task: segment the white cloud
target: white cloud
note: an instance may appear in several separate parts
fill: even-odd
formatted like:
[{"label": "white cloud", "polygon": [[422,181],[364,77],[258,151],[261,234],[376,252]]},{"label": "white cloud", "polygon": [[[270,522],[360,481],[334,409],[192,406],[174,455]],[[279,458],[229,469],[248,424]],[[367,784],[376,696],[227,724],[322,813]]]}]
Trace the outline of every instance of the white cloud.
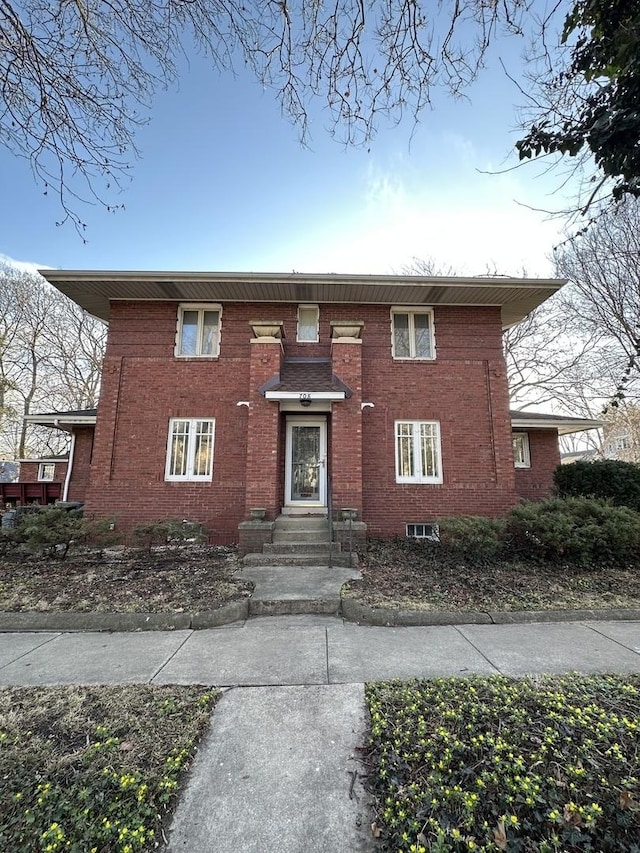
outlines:
[{"label": "white cloud", "polygon": [[517,204],[514,199],[526,193],[515,174],[497,176],[480,174],[476,168],[477,157],[472,145],[459,137],[451,137],[450,148],[456,151],[455,164],[444,174],[433,168],[421,170],[422,156],[409,159],[398,158],[387,168],[374,163],[368,165],[360,201],[333,216],[329,225],[281,247],[278,253],[286,265],[308,272],[381,273],[399,272],[415,258],[433,258],[438,266],[468,275],[498,274],[544,276],[552,275],[552,265],[548,258],[554,244],[560,240],[558,224],[544,219],[545,215]]},{"label": "white cloud", "polygon": [[36,272],[40,269],[52,269],[50,266],[29,261],[23,261],[15,259],[7,255],[0,253],[0,263],[8,265],[22,271],[31,272]]}]

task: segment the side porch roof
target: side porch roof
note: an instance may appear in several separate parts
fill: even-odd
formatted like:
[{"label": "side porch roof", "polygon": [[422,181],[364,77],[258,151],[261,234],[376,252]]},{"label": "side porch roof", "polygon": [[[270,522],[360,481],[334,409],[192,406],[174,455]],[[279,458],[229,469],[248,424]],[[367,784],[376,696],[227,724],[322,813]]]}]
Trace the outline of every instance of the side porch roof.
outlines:
[{"label": "side porch roof", "polygon": [[512,428],[517,430],[536,429],[556,429],[559,435],[564,435],[591,429],[603,427],[603,422],[596,419],[571,417],[541,413],[510,410]]}]

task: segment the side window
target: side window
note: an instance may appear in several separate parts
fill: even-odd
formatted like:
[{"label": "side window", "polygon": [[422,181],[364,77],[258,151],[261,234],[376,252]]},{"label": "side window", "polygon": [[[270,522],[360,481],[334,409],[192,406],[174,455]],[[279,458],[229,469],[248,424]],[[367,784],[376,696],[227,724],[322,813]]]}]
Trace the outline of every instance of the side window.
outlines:
[{"label": "side window", "polygon": [[524,432],[512,432],[513,447],[514,463],[516,468],[530,468],[530,453],[528,433]]},{"label": "side window", "polygon": [[217,357],[219,353],[221,314],[221,305],[202,305],[185,303],[179,305],[175,353],[176,357]]},{"label": "side window", "polygon": [[442,474],[439,422],[409,421],[395,421],[396,483],[442,483]]},{"label": "side window", "polygon": [[38,470],[38,481],[53,481],[55,474],[55,463],[40,463]]},{"label": "side window", "polygon": [[165,477],[166,481],[211,481],[213,470],[214,428],[215,423],[214,419],[195,419],[173,418],[169,423]]},{"label": "side window", "polygon": [[319,309],[317,305],[298,305],[297,335],[297,342],[317,342],[319,339]]},{"label": "side window", "polygon": [[392,354],[394,359],[416,359],[431,360],[435,358],[435,352],[433,322],[433,312],[429,309],[415,309],[393,308],[391,312],[392,340]]}]

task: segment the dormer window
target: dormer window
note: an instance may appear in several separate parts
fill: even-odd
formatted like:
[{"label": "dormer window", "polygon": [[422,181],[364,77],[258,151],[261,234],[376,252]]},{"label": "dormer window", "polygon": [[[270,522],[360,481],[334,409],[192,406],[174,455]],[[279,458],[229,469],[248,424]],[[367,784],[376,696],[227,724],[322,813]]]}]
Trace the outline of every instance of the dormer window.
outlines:
[{"label": "dormer window", "polygon": [[221,306],[216,304],[202,304],[184,303],[179,306],[178,313],[177,339],[175,353],[176,357],[192,357],[215,358],[219,353]]},{"label": "dormer window", "polygon": [[317,342],[319,339],[319,310],[318,305],[298,305],[297,342]]}]

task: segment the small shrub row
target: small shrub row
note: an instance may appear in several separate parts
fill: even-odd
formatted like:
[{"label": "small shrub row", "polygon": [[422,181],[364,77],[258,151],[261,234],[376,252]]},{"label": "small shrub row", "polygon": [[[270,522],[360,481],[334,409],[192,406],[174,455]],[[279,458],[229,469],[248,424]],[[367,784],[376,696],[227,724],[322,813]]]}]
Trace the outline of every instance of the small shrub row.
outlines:
[{"label": "small shrub row", "polygon": [[581,497],[569,497],[526,503],[512,509],[504,519],[489,519],[478,517],[464,517],[444,519],[439,523],[440,545],[443,555],[453,556],[476,566],[500,559],[528,559],[560,562],[583,566],[631,564],[640,558],[640,513],[626,507],[613,506],[606,501]]},{"label": "small shrub row", "polygon": [[559,466],[554,473],[554,481],[560,497],[592,497],[606,499],[616,506],[625,506],[640,512],[640,465],[628,462],[613,460],[599,460],[592,462],[579,462]]},{"label": "small shrub row", "polygon": [[[43,553],[55,558],[64,559],[72,545],[88,545],[104,547],[117,541],[118,535],[113,531],[109,519],[96,521],[84,518],[81,510],[49,506],[22,513],[18,518],[15,527],[3,527],[0,532],[0,554],[21,546],[29,551]],[[202,526],[192,522],[172,520],[140,523],[132,531],[132,539],[135,544],[150,551],[154,545],[178,545],[187,542],[200,542],[203,537]]]}]

